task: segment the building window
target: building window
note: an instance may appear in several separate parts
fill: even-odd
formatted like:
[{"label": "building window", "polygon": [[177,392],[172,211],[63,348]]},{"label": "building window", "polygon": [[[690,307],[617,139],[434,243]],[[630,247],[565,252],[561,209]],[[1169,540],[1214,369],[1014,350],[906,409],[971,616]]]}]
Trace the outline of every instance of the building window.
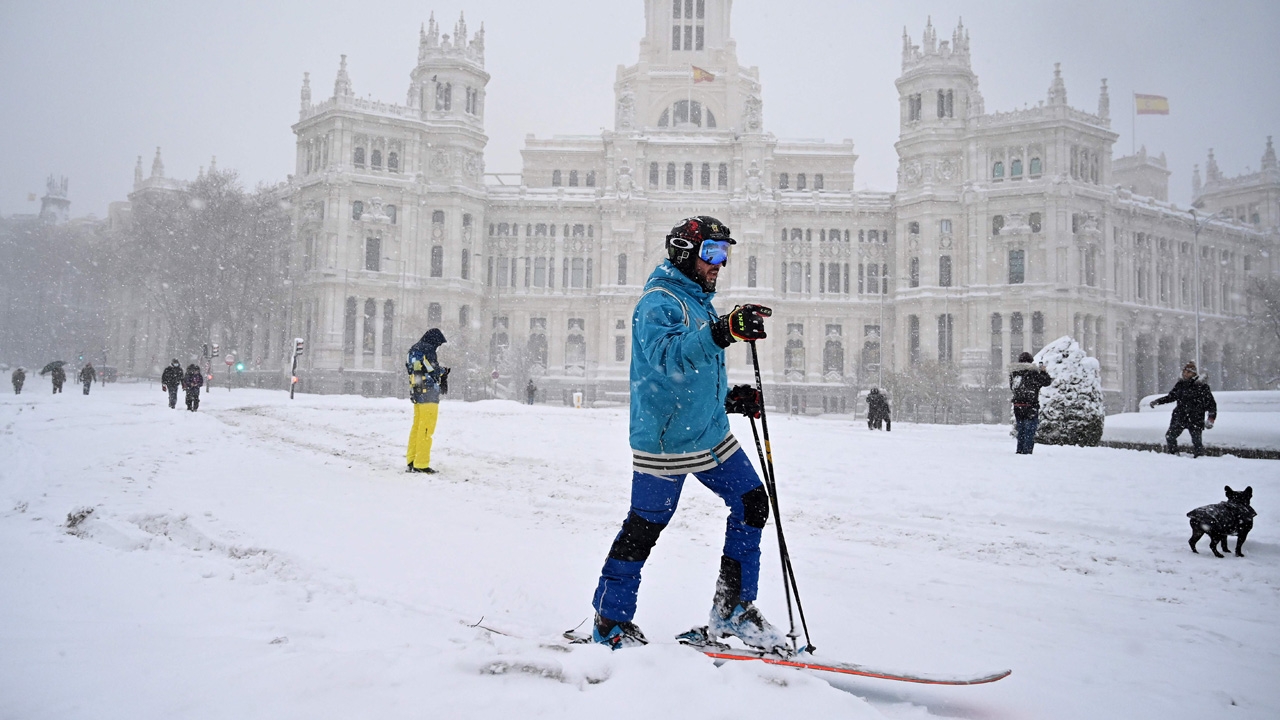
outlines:
[{"label": "building window", "polygon": [[585,179],[585,187],[596,187],[596,172],[593,170],[587,172]]},{"label": "building window", "polygon": [[651,162],[649,166],[649,187],[655,189],[659,187],[660,170],[658,162]]},{"label": "building window", "polygon": [[796,190],[807,190],[807,178],[805,173],[798,173],[796,177]]},{"label": "building window", "polygon": [[908,96],[908,122],[915,122],[921,120],[922,112],[922,95],[918,93]]},{"label": "building window", "polygon": [[1025,250],[1021,249],[1014,249],[1008,251],[1008,284],[1021,284],[1025,282]]},{"label": "building window", "polygon": [[1032,346],[1035,348],[1043,348],[1044,344],[1045,325],[1044,320],[1044,316],[1042,312],[1037,311],[1032,313],[1032,328],[1031,332],[1032,336]]},{"label": "building window", "polygon": [[920,227],[919,222],[913,221],[908,224],[908,231],[909,235],[919,236],[920,232]]},{"label": "building window", "polygon": [[394,345],[394,304],[392,300],[388,300],[384,302],[383,311],[383,321],[382,354],[386,357],[392,356]]},{"label": "building window", "polygon": [[470,309],[469,305],[462,305],[459,309],[459,325],[463,328],[469,328],[470,324]]},{"label": "building window", "polygon": [[799,379],[803,379],[805,371],[805,351],[803,339],[803,323],[788,323],[787,328],[787,338],[784,353],[784,370],[788,376],[798,376]]},{"label": "building window", "polygon": [[992,236],[999,236],[1005,224],[1005,217],[1002,215],[995,215],[992,219]]},{"label": "building window", "polygon": [[445,212],[441,210],[437,210],[432,212],[432,223],[442,225],[445,221]]},{"label": "building window", "polygon": [[951,219],[941,219],[939,222],[940,233],[943,235],[950,235],[952,232],[952,223]]},{"label": "building window", "polygon": [[555,169],[552,173],[552,180],[551,182],[553,187],[558,187],[562,185],[562,175],[561,170]]},{"label": "building window", "polygon": [[1024,350],[1024,319],[1023,314],[1019,312],[1014,312],[1010,318],[1010,361],[1016,361]]},{"label": "building window", "polygon": [[430,277],[443,277],[443,246],[439,245],[433,245],[431,251],[431,256]]},{"label": "building window", "polygon": [[717,185],[718,189],[723,190],[728,189],[728,165],[725,163],[720,163],[718,167]]},{"label": "building window", "polygon": [[377,302],[373,299],[367,299],[364,305],[362,344],[362,350],[364,354],[374,354],[376,347],[376,324]]},{"label": "building window", "polygon": [[826,340],[823,352],[823,370],[824,376],[839,378],[843,376],[844,362],[843,344],[841,339],[842,325],[831,324],[826,326]]},{"label": "building window", "polygon": [[548,259],[545,257],[534,258],[533,286],[537,288],[547,287],[547,275]]},{"label": "building window", "polygon": [[387,164],[387,168],[389,172],[395,173],[399,173],[399,157],[397,152],[392,151],[388,153]]},{"label": "building window", "polygon": [[365,270],[377,272],[380,271],[381,251],[381,238],[373,237],[366,238],[365,257]]},{"label": "building window", "polygon": [[439,111],[447,111],[451,110],[451,98],[452,88],[451,83],[442,83],[436,82],[436,89],[435,109]]},{"label": "building window", "polygon": [[693,163],[685,163],[683,175],[683,185],[685,189],[692,189],[694,181],[694,168]]},{"label": "building window", "polygon": [[362,201],[354,201],[352,204],[352,219],[359,221],[364,213],[364,205]]},{"label": "building window", "polygon": [[711,168],[710,163],[702,163],[700,175],[700,184],[703,190],[710,190],[711,184]]},{"label": "building window", "polygon": [[990,342],[990,362],[993,367],[999,368],[1003,366],[1003,342],[1002,317],[1000,313],[992,313],[990,320],[991,337]]},{"label": "building window", "polygon": [[938,315],[937,319],[938,325],[938,363],[948,363],[952,362],[953,356],[953,316],[948,313]]},{"label": "building window", "polygon": [[1002,180],[1004,177],[1004,165],[1002,161],[997,161],[993,164],[992,175],[993,180],[998,181]]},{"label": "building window", "polygon": [[585,260],[582,258],[572,258],[571,263],[571,278],[570,287],[575,288],[583,288],[585,285]]},{"label": "building window", "polygon": [[1029,222],[1032,233],[1040,233],[1042,230],[1042,214],[1038,212],[1030,213]]},{"label": "building window", "polygon": [[465,249],[461,252],[460,259],[460,278],[464,280],[469,280],[470,258],[470,254],[469,250]]},{"label": "building window", "polygon": [[568,185],[571,187],[579,187],[579,174],[577,170],[571,170],[569,173],[569,180]]},{"label": "building window", "polygon": [[952,287],[952,260],[950,255],[942,255],[939,259],[939,286],[944,287]]},{"label": "building window", "polygon": [[747,286],[752,288],[757,287],[757,256],[748,256]]},{"label": "building window", "polygon": [[345,304],[343,346],[344,353],[351,354],[355,353],[356,341],[356,331],[357,301],[355,297],[348,297]]},{"label": "building window", "polygon": [[428,307],[427,318],[428,325],[436,326],[442,322],[442,307],[440,303],[431,302]]},{"label": "building window", "polygon": [[353,164],[358,168],[363,168],[365,165],[365,149],[362,147],[356,147],[353,152]]},{"label": "building window", "polygon": [[789,173],[779,173],[779,189],[789,189]]},{"label": "building window", "polygon": [[1012,179],[1019,179],[1023,172],[1023,164],[1021,159],[1013,159],[1010,164],[1010,175]]},{"label": "building window", "polygon": [[953,94],[953,90],[939,90],[937,97],[938,104],[937,111],[938,118],[954,118]]},{"label": "building window", "polygon": [[920,281],[920,266],[919,257],[911,257],[909,260],[909,287],[914,288],[919,287]]},{"label": "building window", "polygon": [[666,173],[666,187],[669,189],[673,189],[676,185],[677,176],[676,165],[673,161],[667,164]]},{"label": "building window", "polygon": [[814,190],[824,190],[824,175],[820,173],[814,175]]},{"label": "building window", "polygon": [[382,166],[382,155],[380,150],[375,149],[370,152],[370,164],[372,169],[381,170]]},{"label": "building window", "polygon": [[913,366],[918,365],[920,361],[920,329],[919,316],[915,315],[908,315],[907,322],[908,358],[909,364]]},{"label": "building window", "polygon": [[615,362],[624,362],[626,359],[626,337],[620,335],[615,337]]},{"label": "building window", "polygon": [[1029,164],[1029,173],[1031,177],[1036,177],[1042,174],[1042,162],[1040,157],[1032,157]]}]

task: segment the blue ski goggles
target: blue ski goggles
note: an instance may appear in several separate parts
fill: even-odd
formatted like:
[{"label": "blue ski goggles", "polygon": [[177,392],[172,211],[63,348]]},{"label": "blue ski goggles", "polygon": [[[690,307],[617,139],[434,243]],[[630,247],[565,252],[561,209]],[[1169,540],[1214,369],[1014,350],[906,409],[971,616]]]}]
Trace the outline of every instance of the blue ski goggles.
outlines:
[{"label": "blue ski goggles", "polygon": [[726,264],[729,258],[732,241],[709,239],[702,242],[699,251],[699,258],[711,265],[721,266]]}]

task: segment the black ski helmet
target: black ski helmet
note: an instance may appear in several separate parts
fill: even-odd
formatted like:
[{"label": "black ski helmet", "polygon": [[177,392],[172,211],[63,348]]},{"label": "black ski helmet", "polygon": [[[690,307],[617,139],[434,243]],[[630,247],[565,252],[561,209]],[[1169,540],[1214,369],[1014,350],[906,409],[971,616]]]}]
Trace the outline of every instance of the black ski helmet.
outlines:
[{"label": "black ski helmet", "polygon": [[716,218],[709,216],[695,216],[686,219],[672,228],[666,239],[666,246],[668,257],[675,266],[687,275],[691,272],[702,242],[711,239],[726,241],[731,244],[737,244],[730,234],[730,229]]}]

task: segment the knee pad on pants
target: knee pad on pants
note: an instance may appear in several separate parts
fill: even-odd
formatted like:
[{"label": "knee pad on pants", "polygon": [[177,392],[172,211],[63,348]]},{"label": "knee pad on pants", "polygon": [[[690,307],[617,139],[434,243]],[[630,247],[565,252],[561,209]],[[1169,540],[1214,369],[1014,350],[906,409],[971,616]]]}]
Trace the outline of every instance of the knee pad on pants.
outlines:
[{"label": "knee pad on pants", "polygon": [[648,521],[631,511],[624,523],[622,529],[612,545],[609,555],[611,559],[633,562],[642,562],[646,561],[660,534],[666,525]]},{"label": "knee pad on pants", "polygon": [[764,528],[769,516],[769,498],[763,485],[759,485],[743,495],[742,500],[744,508],[744,520],[747,525],[754,528]]}]

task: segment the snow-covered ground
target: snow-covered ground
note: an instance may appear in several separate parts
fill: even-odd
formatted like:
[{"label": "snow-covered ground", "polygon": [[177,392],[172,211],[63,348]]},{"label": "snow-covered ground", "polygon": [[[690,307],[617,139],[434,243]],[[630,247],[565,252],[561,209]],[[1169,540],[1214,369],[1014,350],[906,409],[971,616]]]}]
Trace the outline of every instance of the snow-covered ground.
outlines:
[{"label": "snow-covered ground", "polygon": [[[666,640],[706,618],[718,562],[724,511],[713,495],[693,482],[647,566],[637,622],[657,644],[618,653],[594,646],[563,650],[558,633],[586,619],[597,573],[626,509],[630,474],[625,409],[578,410],[495,401],[443,404],[431,477],[401,472],[411,408],[403,401],[215,388],[198,414],[169,410],[159,386],[114,385],[52,396],[37,382],[23,396],[0,395],[0,718],[758,718],[1280,718],[1280,462],[1227,457],[1196,459],[1102,448],[1038,447],[1033,456],[1017,456],[1007,427],[894,424],[892,433],[870,432],[859,420],[776,416],[770,426],[787,536],[814,641],[821,657],[940,673],[1013,668],[1012,676],[991,685],[949,688],[817,675],[754,663],[715,664]],[[1241,558],[1189,552],[1187,510],[1223,499],[1222,485],[1253,486],[1258,519]],[[787,623],[771,529],[766,542],[761,606],[775,623]],[[735,417],[735,432],[754,456],[749,424]],[[69,533],[67,517],[94,509]]]},{"label": "snow-covered ground", "polygon": [[[1207,446],[1280,451],[1280,391],[1227,391],[1214,393],[1218,409],[1217,421],[1214,427],[1204,432],[1203,441]],[[1140,412],[1106,416],[1102,441],[1162,445],[1175,404],[1170,403],[1150,408],[1149,402],[1164,395],[1145,396],[1139,404]],[[1190,433],[1184,432],[1179,440],[1184,451],[1189,451],[1191,444]]]}]

